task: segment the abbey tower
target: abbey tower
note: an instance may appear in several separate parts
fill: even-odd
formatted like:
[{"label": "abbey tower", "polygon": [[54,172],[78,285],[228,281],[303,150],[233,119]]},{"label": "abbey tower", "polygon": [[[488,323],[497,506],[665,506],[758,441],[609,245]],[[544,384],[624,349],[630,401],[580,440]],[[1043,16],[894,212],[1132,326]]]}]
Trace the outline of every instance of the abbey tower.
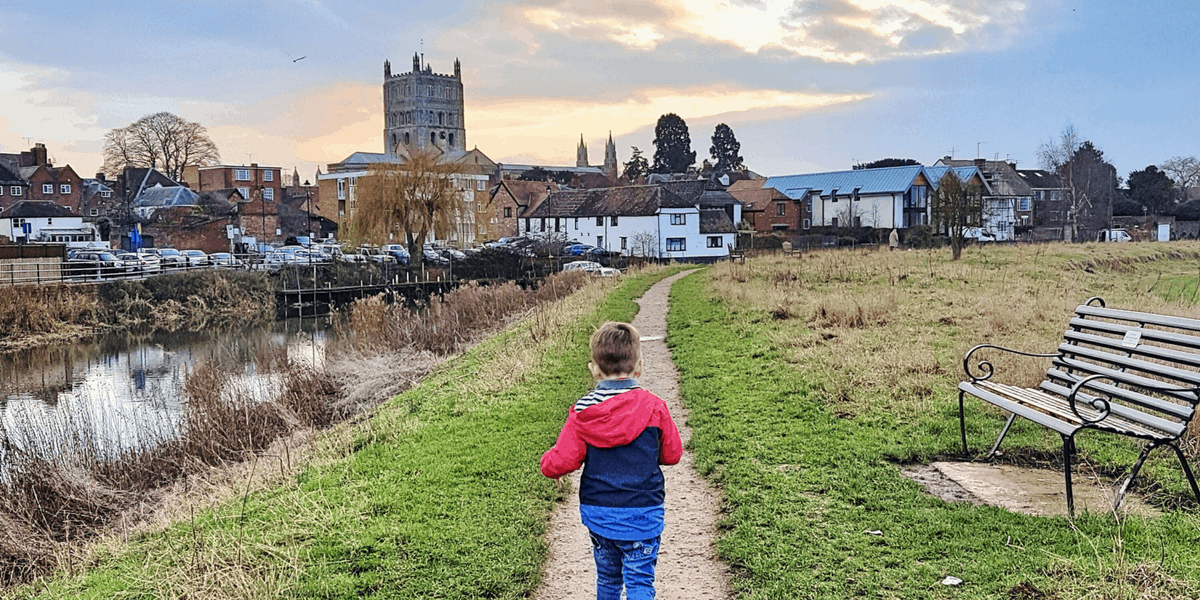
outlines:
[{"label": "abbey tower", "polygon": [[396,155],[398,145],[402,143],[419,150],[434,145],[446,152],[463,151],[466,145],[461,64],[455,59],[453,75],[435,74],[428,63],[422,65],[422,56],[413,54],[413,71],[393,76],[389,60],[384,63],[384,93],[385,125],[384,136],[385,154]]}]

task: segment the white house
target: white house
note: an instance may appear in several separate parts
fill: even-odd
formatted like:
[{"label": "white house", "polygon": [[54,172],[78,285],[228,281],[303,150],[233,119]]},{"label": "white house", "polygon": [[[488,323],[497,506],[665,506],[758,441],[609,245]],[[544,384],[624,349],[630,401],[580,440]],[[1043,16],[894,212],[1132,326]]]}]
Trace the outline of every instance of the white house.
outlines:
[{"label": "white house", "polygon": [[24,201],[17,204],[0,214],[0,235],[15,243],[62,243],[99,241],[99,237],[96,228],[91,224],[85,224],[82,217],[75,214],[68,208],[46,201]]},{"label": "white house", "polygon": [[813,226],[844,227],[905,228],[929,223],[928,199],[932,186],[921,165],[817,173],[769,177],[762,187],[779,190],[792,200],[806,201],[811,211]]},{"label": "white house", "polygon": [[654,257],[690,261],[711,261],[728,257],[728,247],[736,244],[735,218],[740,218],[741,204],[720,189],[708,190],[702,180],[659,184],[553,192],[519,221],[520,234],[559,233],[569,240],[574,240],[628,256]]}]

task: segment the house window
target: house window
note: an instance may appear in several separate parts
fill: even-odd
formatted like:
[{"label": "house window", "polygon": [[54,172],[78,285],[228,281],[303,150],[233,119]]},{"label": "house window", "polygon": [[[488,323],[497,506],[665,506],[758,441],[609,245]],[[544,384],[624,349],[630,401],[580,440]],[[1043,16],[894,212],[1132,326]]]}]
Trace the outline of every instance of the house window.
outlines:
[{"label": "house window", "polygon": [[345,199],[345,179],[337,179],[337,195],[338,199]]},{"label": "house window", "polygon": [[111,198],[112,194],[112,192],[107,190],[101,192],[101,197],[104,198]]},{"label": "house window", "polygon": [[95,217],[99,215],[99,210],[93,207],[90,211],[90,216]]},{"label": "house window", "polygon": [[274,192],[273,188],[263,188],[263,196],[264,200],[274,200]]},{"label": "house window", "polygon": [[809,198],[805,200],[805,207],[807,211],[811,214],[812,210],[812,200],[813,199]]},{"label": "house window", "polygon": [[603,236],[598,235],[596,239],[597,239],[596,246],[599,248],[603,248]]},{"label": "house window", "polygon": [[838,226],[838,217],[834,217],[831,219],[832,223],[831,223],[833,228],[837,228]]},{"label": "house window", "polygon": [[1018,210],[1025,211],[1030,210],[1030,202],[1029,198],[1020,198],[1018,205]]},{"label": "house window", "polygon": [[235,180],[240,181],[249,181],[250,177],[249,170],[243,169],[236,169],[235,172]]},{"label": "house window", "polygon": [[671,214],[670,225],[686,225],[686,214]]},{"label": "house window", "polygon": [[12,228],[14,232],[22,229],[25,223],[25,219],[21,218],[14,218],[12,221]]},{"label": "house window", "polygon": [[776,206],[777,210],[777,216],[786,216],[786,204],[783,202],[777,202]]},{"label": "house window", "polygon": [[579,218],[575,218],[574,221],[574,229],[577,230],[579,229]]},{"label": "house window", "polygon": [[1,185],[0,188],[0,196],[3,196],[3,189]]},{"label": "house window", "polygon": [[54,189],[52,184],[43,184],[42,189],[42,194],[53,194]]},{"label": "house window", "polygon": [[47,226],[48,226],[52,225],[53,221],[53,219],[48,217],[46,222]]},{"label": "house window", "polygon": [[777,223],[772,225],[772,231],[787,231],[789,228],[788,224],[784,223]]},{"label": "house window", "polygon": [[622,250],[626,250],[627,248],[627,238],[625,237],[620,237],[620,249]]},{"label": "house window", "polygon": [[250,191],[248,187],[239,187],[238,190],[244,199],[249,200],[250,198]]},{"label": "house window", "polygon": [[511,218],[512,216],[512,208],[510,207],[505,207],[504,210],[503,214],[505,218]]},{"label": "house window", "polygon": [[669,252],[679,252],[686,251],[686,238],[666,238],[666,250]]},{"label": "house window", "polygon": [[596,220],[596,226],[598,227],[602,227],[603,225],[603,217],[601,216],[597,216],[595,222]]},{"label": "house window", "polygon": [[476,185],[476,190],[479,191],[485,191],[486,185],[486,181],[484,180],[477,180]]},{"label": "house window", "polygon": [[615,226],[614,227],[618,225],[618,216],[613,216],[609,219],[611,219],[611,226]]},{"label": "house window", "polygon": [[803,229],[807,230],[811,228],[811,219],[803,219]]},{"label": "house window", "polygon": [[269,170],[263,170],[263,177],[264,181],[270,182],[274,180],[273,177],[273,171]]},{"label": "house window", "polygon": [[707,248],[722,248],[722,236],[709,236],[707,239]]},{"label": "house window", "polygon": [[21,188],[18,186],[11,186],[10,189],[10,194],[15,197],[17,197],[21,196]]},{"label": "house window", "polygon": [[71,192],[71,185],[69,184],[61,184],[60,187],[60,194],[70,194]]}]

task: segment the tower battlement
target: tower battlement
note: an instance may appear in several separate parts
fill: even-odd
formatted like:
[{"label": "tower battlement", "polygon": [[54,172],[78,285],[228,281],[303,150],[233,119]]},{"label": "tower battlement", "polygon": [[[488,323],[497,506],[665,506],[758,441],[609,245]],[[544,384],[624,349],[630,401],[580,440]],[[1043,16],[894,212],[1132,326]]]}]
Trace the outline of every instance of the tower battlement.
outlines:
[{"label": "tower battlement", "polygon": [[400,143],[418,151],[434,144],[445,151],[463,151],[466,145],[461,64],[455,59],[453,75],[436,73],[420,54],[413,53],[413,71],[392,75],[390,61],[384,63],[385,152],[394,156]]}]

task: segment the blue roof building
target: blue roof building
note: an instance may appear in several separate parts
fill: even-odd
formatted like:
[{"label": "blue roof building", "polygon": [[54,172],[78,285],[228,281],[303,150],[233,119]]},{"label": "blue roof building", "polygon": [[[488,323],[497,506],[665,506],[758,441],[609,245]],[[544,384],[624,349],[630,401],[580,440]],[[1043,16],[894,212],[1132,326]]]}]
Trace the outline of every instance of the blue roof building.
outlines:
[{"label": "blue roof building", "polygon": [[807,202],[812,214],[812,226],[845,227],[905,228],[929,223],[928,198],[933,187],[923,165],[841,171],[769,177],[763,186],[778,190],[789,198]]}]

